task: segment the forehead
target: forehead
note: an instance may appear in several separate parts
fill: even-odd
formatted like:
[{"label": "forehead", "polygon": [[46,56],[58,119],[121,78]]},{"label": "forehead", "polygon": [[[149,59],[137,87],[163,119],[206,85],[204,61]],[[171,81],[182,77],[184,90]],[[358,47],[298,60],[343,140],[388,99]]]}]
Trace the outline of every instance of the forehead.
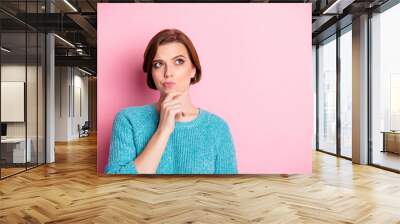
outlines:
[{"label": "forehead", "polygon": [[170,59],[178,55],[182,55],[186,57],[188,57],[188,52],[185,45],[179,42],[172,42],[164,44],[158,46],[157,51],[155,57],[155,59]]}]

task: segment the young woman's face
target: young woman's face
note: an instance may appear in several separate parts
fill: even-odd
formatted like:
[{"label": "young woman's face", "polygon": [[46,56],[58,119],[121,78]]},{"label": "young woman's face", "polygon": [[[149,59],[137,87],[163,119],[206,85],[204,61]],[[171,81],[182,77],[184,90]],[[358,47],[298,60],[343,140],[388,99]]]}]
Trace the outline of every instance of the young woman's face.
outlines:
[{"label": "young woman's face", "polygon": [[152,63],[152,76],[155,84],[157,88],[162,94],[166,94],[170,92],[178,91],[182,92],[185,91],[189,88],[191,79],[195,76],[196,72],[196,68],[192,63],[189,56],[188,52],[184,44],[177,42],[173,42],[159,45],[157,51]]}]

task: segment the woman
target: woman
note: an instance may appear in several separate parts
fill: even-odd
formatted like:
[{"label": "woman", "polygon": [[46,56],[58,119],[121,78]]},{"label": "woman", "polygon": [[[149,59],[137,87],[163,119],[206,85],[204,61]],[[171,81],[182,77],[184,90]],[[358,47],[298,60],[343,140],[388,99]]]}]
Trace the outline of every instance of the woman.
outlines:
[{"label": "woman", "polygon": [[190,85],[199,82],[201,75],[201,67],[197,53],[190,39],[181,31],[174,29],[167,29],[159,32],[151,39],[144,53],[143,71],[147,74],[147,84],[151,89],[158,90],[160,94],[158,102],[141,106],[126,108],[118,112],[114,120],[110,147],[109,160],[105,170],[107,174],[237,174],[237,169],[235,149],[229,127],[223,119],[216,115],[193,105],[189,92]]}]

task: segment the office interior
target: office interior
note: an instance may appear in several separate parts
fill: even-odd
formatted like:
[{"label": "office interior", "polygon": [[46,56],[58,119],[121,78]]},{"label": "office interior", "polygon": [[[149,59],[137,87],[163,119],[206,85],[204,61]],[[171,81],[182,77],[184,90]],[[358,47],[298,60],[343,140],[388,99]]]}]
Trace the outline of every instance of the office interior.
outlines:
[{"label": "office interior", "polygon": [[[97,66],[96,36],[97,22],[96,7],[97,3],[164,3],[173,1],[53,0],[1,0],[0,5],[0,38],[1,54],[0,58],[1,104],[0,186],[4,186],[13,179],[24,177],[28,178],[37,170],[57,167],[58,155],[63,163],[76,153],[86,152],[85,145],[91,141],[91,154],[86,158],[95,161],[96,121],[97,90],[96,86]],[[361,166],[367,168],[369,173],[399,175],[400,171],[400,65],[398,61],[400,49],[400,32],[398,28],[400,21],[400,2],[396,0],[265,0],[243,1],[237,0],[228,4],[250,3],[254,4],[275,3],[288,3],[292,4],[307,3],[312,4],[312,48],[313,77],[314,109],[314,135],[312,141],[313,160],[325,156],[335,160],[318,170],[336,170],[341,163],[349,163],[346,168],[350,175]],[[396,185],[390,192],[398,195],[400,186]],[[195,1],[210,3],[222,1]],[[391,213],[395,218],[387,220],[394,221],[398,216]],[[341,173],[329,173],[339,177]],[[64,164],[63,170],[69,166]]]},{"label": "office interior", "polygon": [[[55,143],[72,141],[96,132],[96,38],[94,27],[92,36],[87,37],[83,34],[84,30],[71,19],[68,14],[60,16],[64,12],[71,12],[70,5],[60,1],[4,1],[0,2],[1,35],[1,140],[0,153],[1,157],[0,178],[5,178],[41,165],[55,162],[54,147]],[[81,15],[71,15],[79,18],[75,20],[83,19]],[[94,10],[90,8],[84,10],[89,12]]]}]

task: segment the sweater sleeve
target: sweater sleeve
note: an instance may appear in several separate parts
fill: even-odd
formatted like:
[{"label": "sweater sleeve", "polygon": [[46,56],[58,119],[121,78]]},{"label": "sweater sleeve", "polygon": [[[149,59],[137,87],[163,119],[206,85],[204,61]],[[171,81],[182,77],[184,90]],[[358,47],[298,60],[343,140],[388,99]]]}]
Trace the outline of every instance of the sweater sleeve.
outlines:
[{"label": "sweater sleeve", "polygon": [[109,151],[109,158],[108,163],[105,169],[105,174],[137,174],[136,168],[133,162],[137,155],[133,140],[134,136],[133,128],[130,122],[123,114],[124,113],[118,112],[113,122],[112,129],[112,133]]},{"label": "sweater sleeve", "polygon": [[216,151],[215,173],[218,174],[237,174],[237,164],[236,157],[235,148],[230,130],[228,125],[224,122],[223,122],[219,125],[222,127],[218,128],[217,145]]}]

